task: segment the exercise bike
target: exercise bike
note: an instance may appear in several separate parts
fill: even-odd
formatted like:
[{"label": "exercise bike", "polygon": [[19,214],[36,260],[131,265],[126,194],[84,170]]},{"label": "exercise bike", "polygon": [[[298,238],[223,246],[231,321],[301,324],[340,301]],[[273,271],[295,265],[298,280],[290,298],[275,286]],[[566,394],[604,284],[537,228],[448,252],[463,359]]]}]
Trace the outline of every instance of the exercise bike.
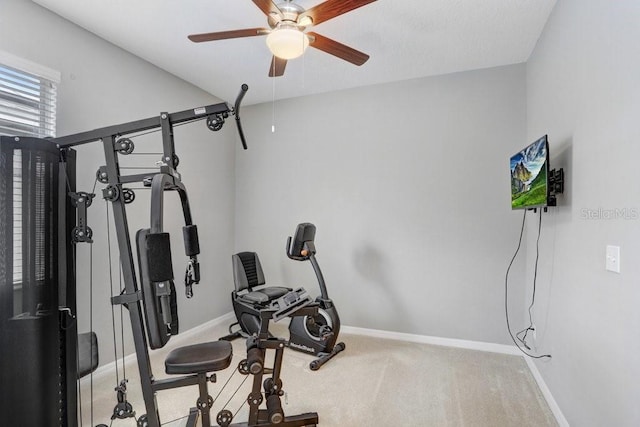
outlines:
[{"label": "exercise bike", "polygon": [[[287,238],[286,253],[289,258],[296,261],[311,261],[320,289],[320,295],[314,300],[318,308],[317,314],[292,317],[289,326],[290,337],[286,344],[289,348],[317,356],[310,364],[310,369],[315,371],[340,352],[345,349],[345,344],[337,341],[340,328],[340,320],[335,306],[329,297],[322,272],[315,257],[316,251],[314,243],[316,228],[312,223],[302,223],[297,226],[294,237]],[[240,337],[248,337],[256,335],[261,329],[260,311],[277,299],[293,290],[290,288],[265,286],[265,279],[257,253],[253,252],[242,252],[232,256],[235,289],[232,293],[232,302],[237,321],[229,327],[229,335],[221,339],[230,340]],[[240,330],[233,332],[234,326],[239,326]],[[305,289],[301,288],[297,292],[305,293]]]}]

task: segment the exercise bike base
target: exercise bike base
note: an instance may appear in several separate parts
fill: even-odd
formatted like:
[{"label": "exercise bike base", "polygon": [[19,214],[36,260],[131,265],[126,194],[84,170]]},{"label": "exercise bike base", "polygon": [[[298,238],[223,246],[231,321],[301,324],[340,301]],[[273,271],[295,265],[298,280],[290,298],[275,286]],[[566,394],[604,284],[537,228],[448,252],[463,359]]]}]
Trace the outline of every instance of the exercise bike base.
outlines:
[{"label": "exercise bike base", "polygon": [[317,370],[334,357],[339,353],[346,349],[346,345],[342,342],[335,344],[333,350],[329,353],[320,353],[318,354],[320,357],[310,362],[309,366],[312,371],[316,371]]}]

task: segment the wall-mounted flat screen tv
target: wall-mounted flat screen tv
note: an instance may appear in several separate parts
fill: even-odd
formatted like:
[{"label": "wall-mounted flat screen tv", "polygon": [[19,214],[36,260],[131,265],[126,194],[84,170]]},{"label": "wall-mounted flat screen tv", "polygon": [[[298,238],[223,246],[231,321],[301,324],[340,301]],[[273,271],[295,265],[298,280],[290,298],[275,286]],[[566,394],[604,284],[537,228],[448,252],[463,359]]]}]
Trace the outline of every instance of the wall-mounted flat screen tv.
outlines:
[{"label": "wall-mounted flat screen tv", "polygon": [[549,150],[547,136],[545,135],[511,157],[510,161],[511,177],[511,199],[512,209],[527,209],[547,206],[549,197],[548,171],[549,163]]}]

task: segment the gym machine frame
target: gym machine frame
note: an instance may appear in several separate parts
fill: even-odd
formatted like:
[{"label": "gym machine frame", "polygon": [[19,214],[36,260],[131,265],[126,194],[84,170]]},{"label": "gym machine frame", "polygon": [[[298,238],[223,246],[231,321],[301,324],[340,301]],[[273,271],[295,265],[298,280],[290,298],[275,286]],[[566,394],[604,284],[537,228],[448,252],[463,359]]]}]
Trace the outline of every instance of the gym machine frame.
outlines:
[{"label": "gym machine frame", "polygon": [[[124,286],[124,292],[120,295],[112,297],[112,305],[123,304],[128,310],[130,318],[148,424],[151,427],[159,427],[160,423],[155,393],[167,389],[198,384],[197,374],[160,380],[153,379],[143,319],[142,296],[137,279],[126,211],[126,204],[133,201],[133,193],[123,185],[134,183],[148,183],[155,175],[164,174],[170,186],[181,187],[181,176],[176,170],[179,160],[176,154],[173,133],[173,125],[206,119],[208,128],[215,131],[220,129],[229,114],[235,114],[237,127],[244,149],[247,148],[239,117],[239,107],[242,99],[248,89],[248,85],[243,85],[235,103],[235,108],[231,108],[226,102],[174,113],[161,113],[159,117],[154,117],[67,136],[50,139],[61,151],[63,155],[74,147],[99,141],[103,144],[106,166],[101,167],[97,173],[97,180],[107,185],[103,192],[103,197],[111,202],[120,257]],[[160,172],[129,175],[121,175],[118,154],[126,155],[133,151],[133,142],[124,136],[157,128],[161,129],[163,151]],[[76,240],[82,242],[82,236],[90,236],[91,232],[84,221],[80,221],[74,233]],[[188,419],[194,422],[198,415],[192,412]]]}]

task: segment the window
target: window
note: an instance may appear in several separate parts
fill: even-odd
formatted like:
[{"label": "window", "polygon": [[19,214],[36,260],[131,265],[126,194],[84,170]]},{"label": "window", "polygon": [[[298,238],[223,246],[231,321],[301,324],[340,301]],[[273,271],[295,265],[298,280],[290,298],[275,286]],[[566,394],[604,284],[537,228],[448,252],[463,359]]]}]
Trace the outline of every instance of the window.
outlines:
[{"label": "window", "polygon": [[56,126],[56,106],[57,84],[60,80],[59,73],[21,59],[5,53],[0,52],[0,135],[44,137],[55,136]]}]

